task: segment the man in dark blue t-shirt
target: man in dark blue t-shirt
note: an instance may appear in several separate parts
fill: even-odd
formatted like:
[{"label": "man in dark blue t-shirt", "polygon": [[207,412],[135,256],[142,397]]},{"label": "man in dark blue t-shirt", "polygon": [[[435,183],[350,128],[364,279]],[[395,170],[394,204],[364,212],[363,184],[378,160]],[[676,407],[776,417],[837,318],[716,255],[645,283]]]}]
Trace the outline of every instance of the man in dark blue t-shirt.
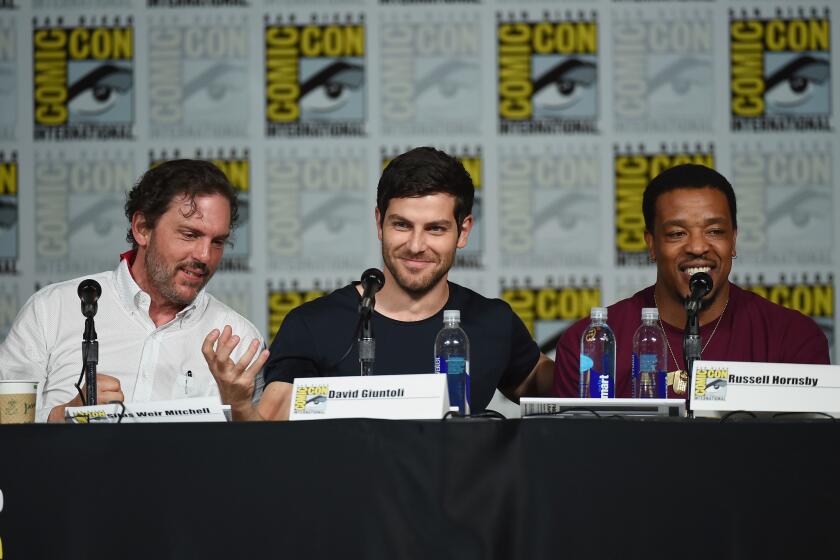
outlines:
[{"label": "man in dark blue t-shirt", "polygon": [[[434,339],[443,325],[443,309],[460,309],[463,328],[470,339],[471,410],[485,410],[496,388],[515,402],[522,396],[549,395],[553,384],[553,362],[540,352],[524,325],[504,301],[487,298],[446,280],[457,250],[466,246],[473,223],[472,208],[475,186],[459,161],[434,148],[416,148],[390,161],[378,184],[375,216],[384,264],[385,284],[377,296],[372,322],[377,344],[374,374],[406,374],[434,372]],[[351,285],[294,309],[285,319],[270,348],[271,355],[265,369],[266,387],[260,402],[251,415],[253,419],[288,419],[292,382],[297,377],[359,375],[359,360],[354,338],[362,287]]]}]

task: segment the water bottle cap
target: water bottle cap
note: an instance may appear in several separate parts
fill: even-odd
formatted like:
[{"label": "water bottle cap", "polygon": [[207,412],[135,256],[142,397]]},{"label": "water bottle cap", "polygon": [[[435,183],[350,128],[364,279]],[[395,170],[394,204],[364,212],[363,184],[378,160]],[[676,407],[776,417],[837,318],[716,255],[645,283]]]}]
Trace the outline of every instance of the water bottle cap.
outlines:
[{"label": "water bottle cap", "polygon": [[460,310],[444,310],[444,315],[443,319],[445,323],[452,322],[460,322]]},{"label": "water bottle cap", "polygon": [[601,319],[606,320],[608,316],[607,308],[603,307],[593,307],[591,310],[590,319]]},{"label": "water bottle cap", "polygon": [[659,316],[658,308],[643,308],[641,314],[642,320],[658,320]]}]

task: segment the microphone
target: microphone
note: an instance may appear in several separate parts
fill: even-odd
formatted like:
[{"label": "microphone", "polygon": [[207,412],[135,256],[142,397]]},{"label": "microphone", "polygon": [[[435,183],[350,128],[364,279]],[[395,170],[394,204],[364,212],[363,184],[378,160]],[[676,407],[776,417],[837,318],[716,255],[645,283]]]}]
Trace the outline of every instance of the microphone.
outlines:
[{"label": "microphone", "polygon": [[81,302],[81,312],[85,317],[90,318],[96,315],[98,308],[97,302],[101,294],[101,287],[99,283],[92,279],[85,279],[79,284],[77,292]]},{"label": "microphone", "polygon": [[384,286],[385,280],[384,274],[378,269],[374,268],[370,268],[361,275],[361,283],[363,287],[363,292],[361,301],[358,309],[360,314],[369,315],[372,313],[375,303],[375,294]]},{"label": "microphone", "polygon": [[696,312],[699,308],[701,300],[712,290],[713,282],[710,276],[705,272],[697,272],[690,277],[689,284],[691,292],[685,307],[690,311]]}]

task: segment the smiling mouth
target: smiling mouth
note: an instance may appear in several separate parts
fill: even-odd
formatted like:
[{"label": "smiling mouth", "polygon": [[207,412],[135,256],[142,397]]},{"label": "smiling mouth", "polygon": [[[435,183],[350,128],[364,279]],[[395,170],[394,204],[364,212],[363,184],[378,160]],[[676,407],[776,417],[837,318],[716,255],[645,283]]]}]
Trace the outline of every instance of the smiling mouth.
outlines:
[{"label": "smiling mouth", "polygon": [[707,266],[702,266],[698,267],[691,267],[683,269],[683,272],[690,277],[700,272],[708,273],[711,271],[711,267]]}]

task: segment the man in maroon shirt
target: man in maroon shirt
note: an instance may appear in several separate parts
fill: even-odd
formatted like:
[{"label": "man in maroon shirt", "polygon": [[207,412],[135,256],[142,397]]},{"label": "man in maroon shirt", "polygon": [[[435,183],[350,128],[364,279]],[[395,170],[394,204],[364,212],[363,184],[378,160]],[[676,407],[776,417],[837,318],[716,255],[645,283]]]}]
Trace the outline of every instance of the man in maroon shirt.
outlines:
[{"label": "man in maroon shirt", "polygon": [[[655,284],[608,308],[608,323],[615,334],[617,343],[615,397],[631,397],[632,338],[641,321],[641,308],[657,307],[667,342],[668,397],[681,398],[686,396],[681,371],[685,366],[682,345],[686,314],[684,303],[689,293],[689,277],[699,271],[706,271],[713,279],[713,289],[703,300],[699,318],[703,360],[829,364],[828,340],[812,319],[798,312],[784,308],[728,282],[732,259],[736,257],[737,220],[735,194],[729,182],[716,171],[700,165],[686,164],[666,170],[650,182],[643,196],[645,236],[650,258],[657,265],[657,279]],[[580,339],[589,322],[588,317],[572,325],[558,340],[555,362],[555,390],[559,397],[579,397],[579,371]]]}]

